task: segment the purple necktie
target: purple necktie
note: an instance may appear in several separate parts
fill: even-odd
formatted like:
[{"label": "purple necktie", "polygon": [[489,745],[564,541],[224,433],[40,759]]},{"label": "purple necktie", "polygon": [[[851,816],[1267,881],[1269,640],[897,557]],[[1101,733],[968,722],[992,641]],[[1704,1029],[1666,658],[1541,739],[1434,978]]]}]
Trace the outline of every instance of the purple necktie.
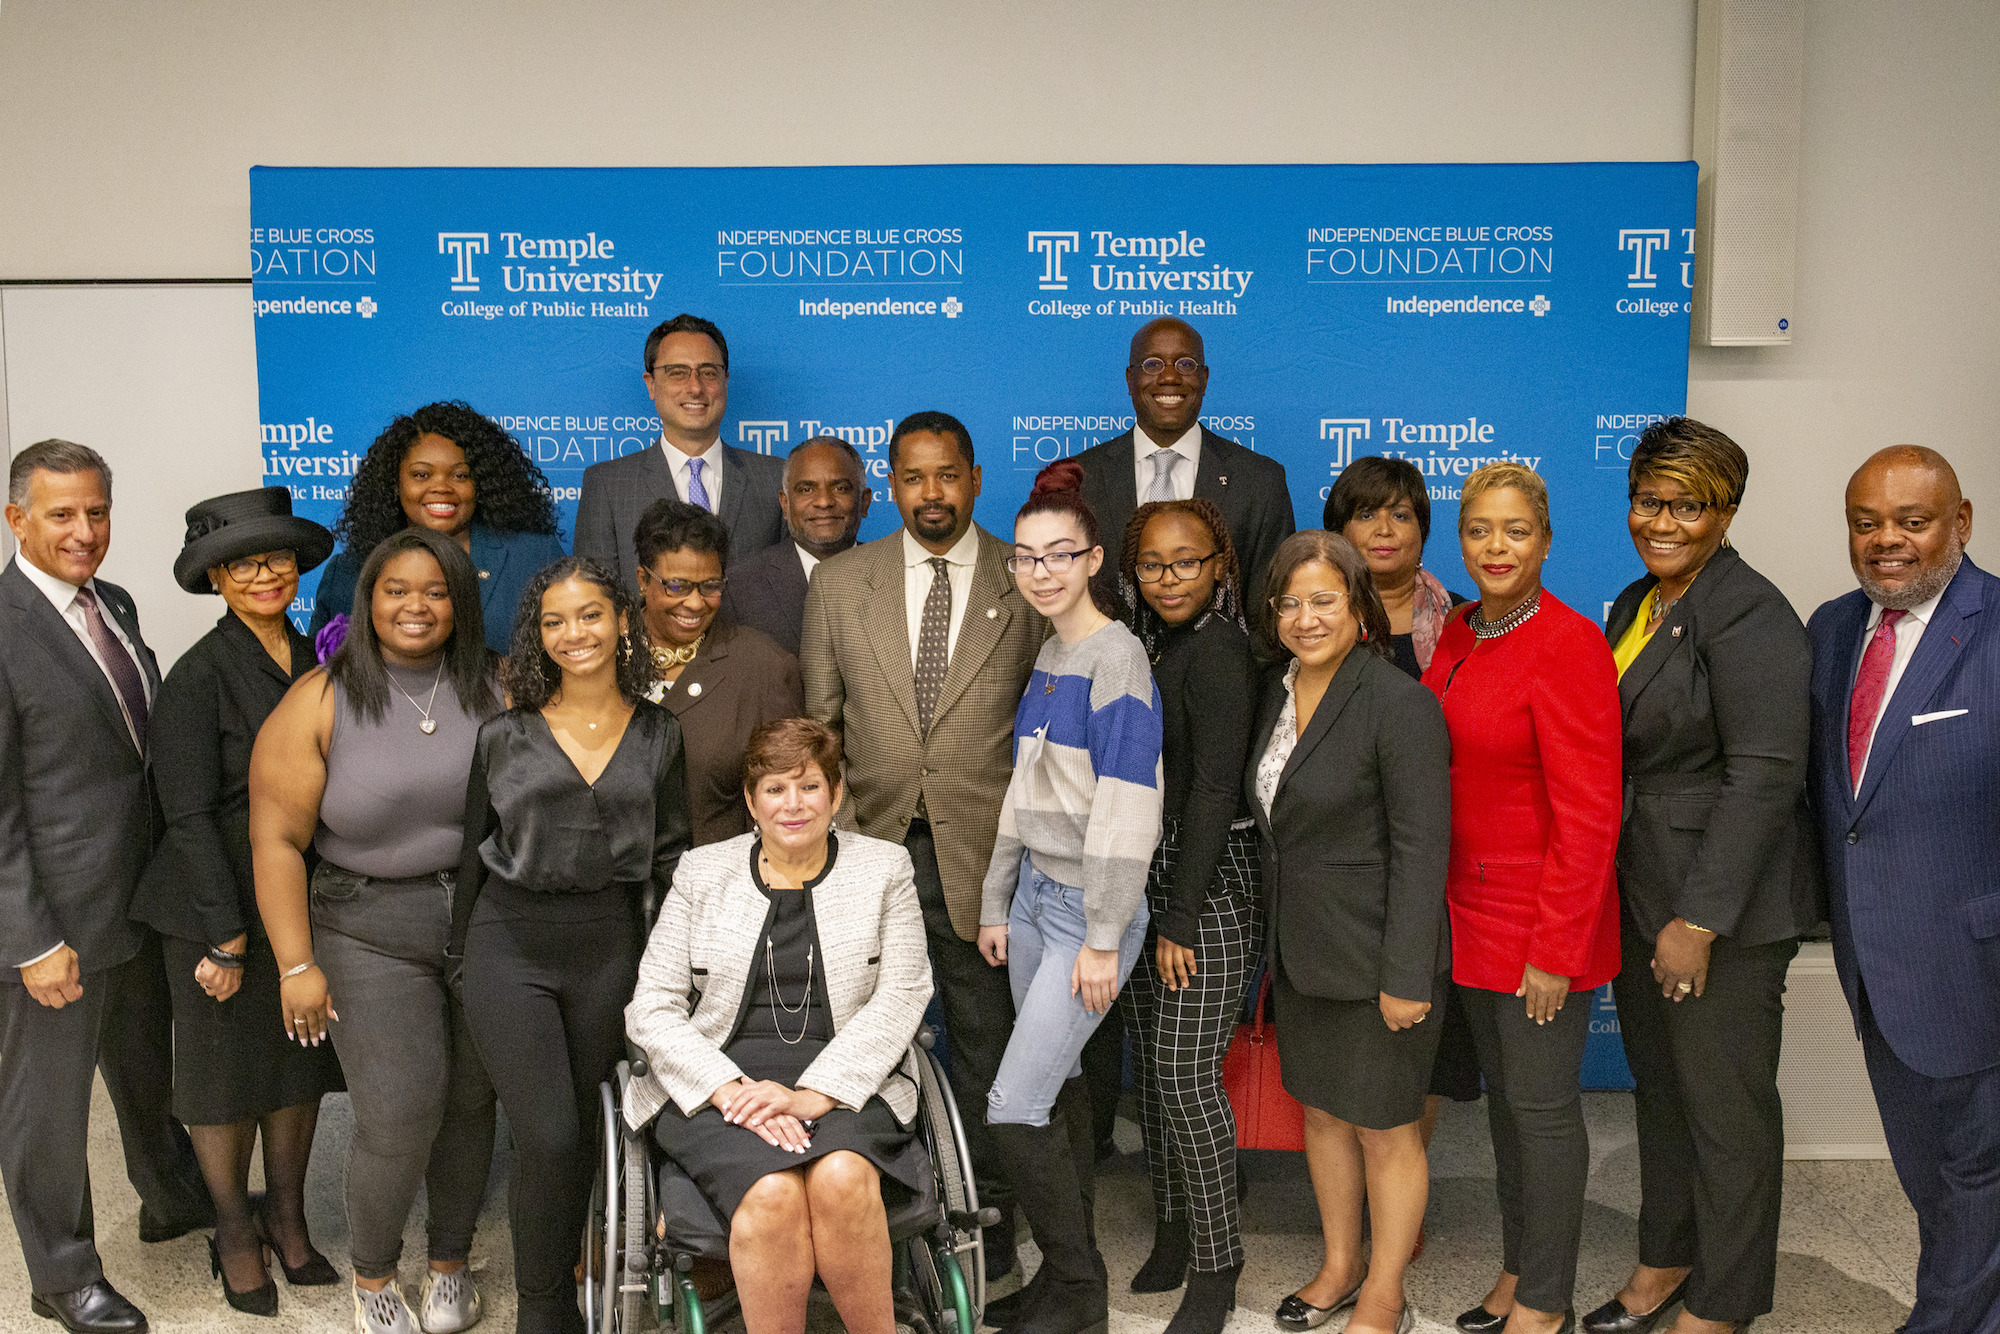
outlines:
[{"label": "purple necktie", "polygon": [[701,470],[705,461],[697,458],[691,458],[688,465],[689,469],[688,498],[689,502],[711,512],[714,508],[708,493],[701,479]]},{"label": "purple necktie", "polygon": [[136,663],[107,624],[99,608],[97,598],[89,587],[79,587],[75,600],[83,609],[88,633],[107,672],[125,707],[138,748],[143,752],[148,719],[148,709],[142,676]]}]

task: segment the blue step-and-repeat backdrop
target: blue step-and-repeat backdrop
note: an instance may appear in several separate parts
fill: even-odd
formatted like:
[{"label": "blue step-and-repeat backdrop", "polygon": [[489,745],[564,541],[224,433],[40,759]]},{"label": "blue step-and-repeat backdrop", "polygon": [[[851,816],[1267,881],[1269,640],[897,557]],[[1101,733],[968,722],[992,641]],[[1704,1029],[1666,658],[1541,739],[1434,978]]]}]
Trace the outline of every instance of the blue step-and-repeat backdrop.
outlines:
[{"label": "blue step-and-repeat backdrop", "polygon": [[[331,523],[355,463],[391,418],[430,400],[460,397],[503,424],[535,455],[569,524],[586,466],[652,444],[659,426],[641,381],[646,332],[682,310],[716,320],[731,343],[727,442],[777,455],[815,433],[841,434],[864,454],[877,498],[863,538],[891,532],[898,518],[887,493],[887,438],[896,419],[919,409],[945,409],[968,424],[984,476],[978,519],[1004,535],[1039,466],[1132,428],[1122,374],[1132,333],[1156,315],[1181,316],[1203,333],[1210,372],[1204,423],[1286,464],[1300,526],[1317,525],[1328,486],[1357,455],[1406,456],[1429,478],[1435,533],[1427,564],[1461,594],[1473,591],[1452,540],[1461,479],[1487,459],[1520,459],[1549,481],[1556,538],[1544,579],[1555,595],[1594,616],[1641,570],[1625,528],[1625,459],[1646,421],[1684,410],[1696,174],[1692,162],[1545,165],[1299,166],[1002,166],[689,169],[257,169],[252,172],[252,259],[265,479],[291,487],[298,512]],[[1626,1079],[1607,1008],[1585,1074],[1598,1086]],[[311,616],[311,575],[295,612]]]}]

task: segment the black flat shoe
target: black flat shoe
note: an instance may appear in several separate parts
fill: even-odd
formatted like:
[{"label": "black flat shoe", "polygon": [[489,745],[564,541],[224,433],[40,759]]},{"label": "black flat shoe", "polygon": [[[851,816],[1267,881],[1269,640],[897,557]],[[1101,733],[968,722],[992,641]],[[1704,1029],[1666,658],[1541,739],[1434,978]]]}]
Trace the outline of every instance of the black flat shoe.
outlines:
[{"label": "black flat shoe", "polygon": [[1588,1334],[1647,1334],[1672,1307],[1683,1300],[1690,1278],[1684,1277],[1668,1296],[1649,1312],[1638,1314],[1630,1312],[1616,1296],[1583,1317],[1581,1327]]},{"label": "black flat shoe", "polygon": [[1296,1293],[1290,1294],[1281,1301],[1274,1316],[1278,1328],[1290,1331],[1305,1331],[1315,1329],[1326,1323],[1336,1314],[1355,1305],[1366,1278],[1365,1270],[1363,1279],[1330,1306],[1318,1307],[1306,1302]]},{"label": "black flat shoe", "polygon": [[[278,1294],[275,1282],[270,1278],[267,1271],[262,1285],[256,1289],[240,1292],[230,1287],[219,1257],[219,1246],[214,1236],[210,1236],[207,1241],[211,1257],[212,1276],[221,1279],[226,1302],[231,1308],[243,1313],[264,1317],[276,1317],[278,1310]],[[260,1242],[260,1261],[262,1250]]]},{"label": "black flat shoe", "polygon": [[1456,1328],[1466,1334],[1495,1334],[1504,1328],[1511,1312],[1496,1314],[1486,1310],[1482,1304],[1458,1315],[1455,1321]]},{"label": "black flat shoe", "polygon": [[31,1295],[31,1310],[35,1315],[57,1321],[72,1334],[147,1334],[149,1326],[146,1317],[105,1280],[101,1279],[95,1283],[70,1292]]}]

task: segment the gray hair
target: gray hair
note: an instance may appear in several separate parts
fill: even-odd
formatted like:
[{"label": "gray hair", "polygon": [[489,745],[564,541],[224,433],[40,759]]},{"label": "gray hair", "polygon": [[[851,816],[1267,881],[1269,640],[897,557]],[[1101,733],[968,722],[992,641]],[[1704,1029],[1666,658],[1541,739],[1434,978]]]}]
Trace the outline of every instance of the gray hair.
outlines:
[{"label": "gray hair", "polygon": [[803,441],[791,450],[786,459],[785,474],[785,484],[788,490],[791,477],[790,463],[810,447],[824,445],[833,447],[845,453],[853,464],[857,475],[865,482],[866,468],[860,454],[851,442],[837,435],[819,435]]},{"label": "gray hair", "polygon": [[89,447],[59,438],[50,438],[29,445],[13,458],[10,466],[8,496],[9,504],[26,506],[32,474],[37,470],[60,474],[73,474],[94,469],[100,476],[107,503],[112,497],[112,471],[102,456]]}]

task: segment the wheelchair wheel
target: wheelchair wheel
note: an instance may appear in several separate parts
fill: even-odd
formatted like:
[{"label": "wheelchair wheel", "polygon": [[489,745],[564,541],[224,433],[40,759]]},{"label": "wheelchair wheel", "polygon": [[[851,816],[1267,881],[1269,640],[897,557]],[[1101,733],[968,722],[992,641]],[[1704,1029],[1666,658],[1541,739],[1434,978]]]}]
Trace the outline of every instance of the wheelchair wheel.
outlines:
[{"label": "wheelchair wheel", "polygon": [[947,1218],[938,1231],[934,1245],[923,1245],[923,1238],[913,1241],[910,1257],[914,1274],[941,1320],[958,1326],[958,1334],[976,1334],[984,1303],[984,1265],[977,1188],[970,1171],[971,1156],[958,1110],[935,1054],[919,1046],[920,1090],[924,1106],[925,1145],[934,1165]]},{"label": "wheelchair wheel", "polygon": [[622,1208],[623,1242],[616,1265],[610,1267],[615,1280],[617,1320],[611,1329],[621,1334],[652,1327],[657,1324],[657,1309],[652,1298],[649,1258],[648,1221],[650,1217],[650,1164],[643,1136],[626,1133],[621,1125],[623,1194]]}]

